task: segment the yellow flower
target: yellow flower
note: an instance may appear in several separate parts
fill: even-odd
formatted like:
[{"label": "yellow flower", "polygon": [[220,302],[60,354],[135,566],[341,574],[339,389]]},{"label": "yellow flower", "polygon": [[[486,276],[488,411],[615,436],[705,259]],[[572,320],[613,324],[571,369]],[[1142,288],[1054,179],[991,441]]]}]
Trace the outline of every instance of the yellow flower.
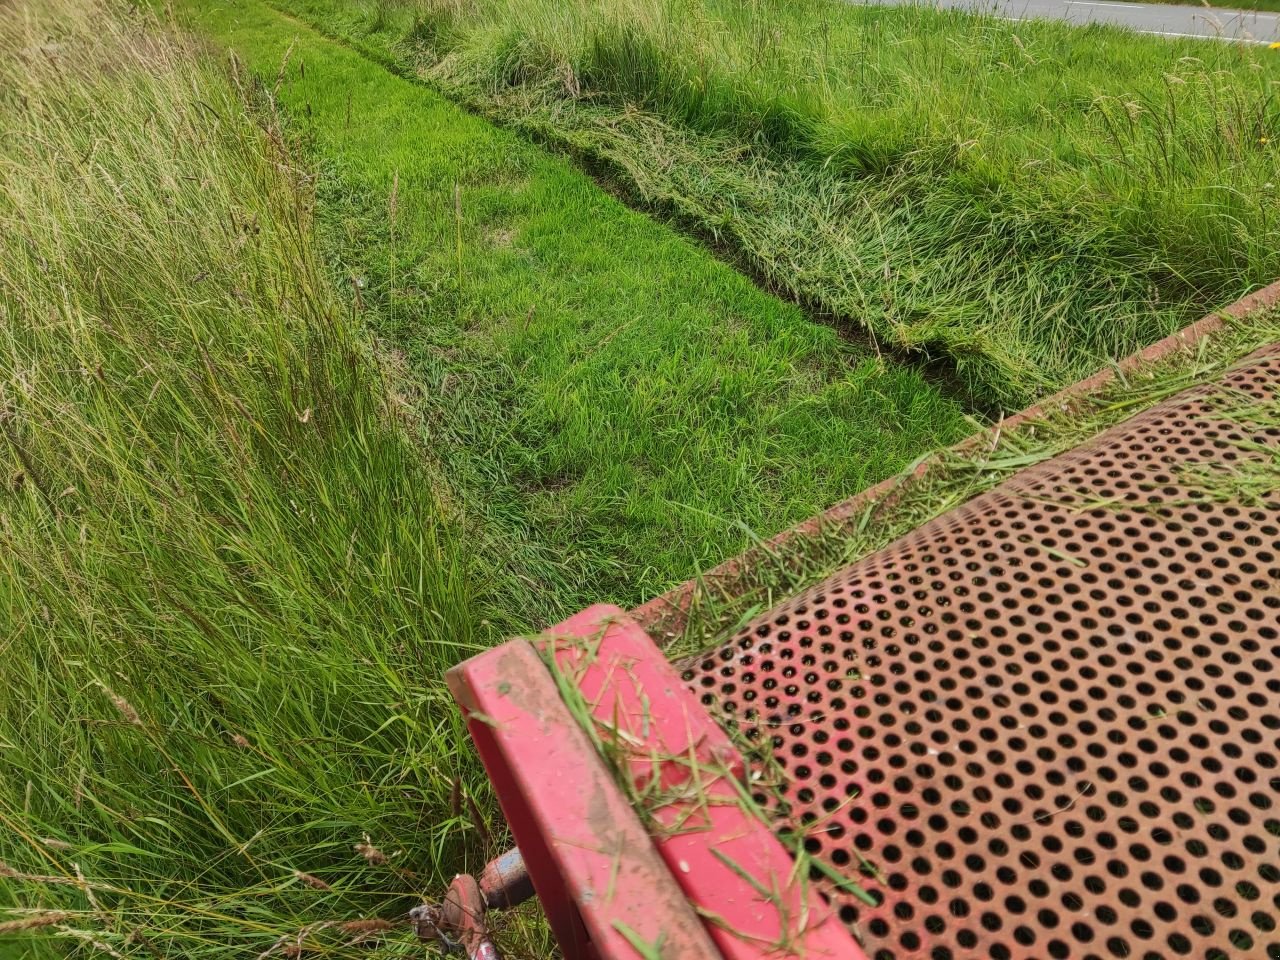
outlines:
[{"label": "yellow flower", "polygon": [[1280,42],[1274,42],[1269,45],[1269,49],[1274,50],[1280,50]]}]

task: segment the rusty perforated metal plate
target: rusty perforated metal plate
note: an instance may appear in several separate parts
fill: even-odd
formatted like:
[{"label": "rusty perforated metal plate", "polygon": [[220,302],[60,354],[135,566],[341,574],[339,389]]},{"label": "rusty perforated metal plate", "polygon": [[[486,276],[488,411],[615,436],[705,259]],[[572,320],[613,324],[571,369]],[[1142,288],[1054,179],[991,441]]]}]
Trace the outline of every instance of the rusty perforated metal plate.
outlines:
[{"label": "rusty perforated metal plate", "polygon": [[[684,677],[712,711],[771,749],[787,772],[779,791],[758,795],[780,827],[803,833],[808,852],[874,891],[875,908],[828,885],[843,918],[875,958],[893,958],[1160,958],[1280,957],[1280,490],[1231,490],[1219,471],[1229,468],[1243,485],[1261,458],[1280,456],[1280,346],[1259,353],[1216,384],[1181,393],[1069,452],[1038,465],[755,620],[721,651],[685,664]],[[1243,408],[1269,403],[1269,425]]]}]

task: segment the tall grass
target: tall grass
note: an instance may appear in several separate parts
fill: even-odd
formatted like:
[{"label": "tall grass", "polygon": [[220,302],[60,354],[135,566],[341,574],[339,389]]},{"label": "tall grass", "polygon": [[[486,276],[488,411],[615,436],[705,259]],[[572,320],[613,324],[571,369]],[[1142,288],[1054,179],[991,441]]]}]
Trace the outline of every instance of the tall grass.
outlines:
[{"label": "tall grass", "polygon": [[486,113],[608,165],[620,179],[725,245],[771,285],[886,342],[951,358],[975,392],[1011,407],[1071,380],[1280,274],[1280,55],[1261,47],[1143,37],[1111,27],[1029,23],[919,8],[877,8],[825,0],[604,0],[400,0],[283,0],[285,6],[348,33],[380,40],[407,65]]},{"label": "tall grass", "polygon": [[0,9],[0,787],[0,954],[227,957],[363,954],[376,938],[391,938],[388,950],[418,952],[395,926],[405,907],[484,854],[480,777],[439,675],[488,637],[474,603],[464,546],[423,454],[405,441],[384,396],[383,374],[326,287],[311,246],[309,183],[267,114],[250,113],[226,70],[154,24],[101,3],[40,2]]}]

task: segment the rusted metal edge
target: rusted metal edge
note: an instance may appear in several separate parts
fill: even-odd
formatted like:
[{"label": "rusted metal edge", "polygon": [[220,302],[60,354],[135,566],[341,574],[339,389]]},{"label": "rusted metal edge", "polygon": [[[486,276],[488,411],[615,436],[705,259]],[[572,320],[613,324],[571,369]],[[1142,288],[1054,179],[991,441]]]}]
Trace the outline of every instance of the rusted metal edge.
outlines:
[{"label": "rusted metal edge", "polygon": [[888,478],[724,562],[706,572],[630,610],[628,616],[643,626],[660,647],[677,637],[686,625],[688,608],[700,587],[731,593],[747,571],[760,562],[820,539],[824,533],[862,515],[871,505],[886,506],[920,480],[948,454],[962,454],[1052,412],[1065,409],[1096,392],[1120,374],[1146,367],[1176,352],[1190,348],[1222,328],[1226,320],[1233,320],[1280,303],[1280,279],[1139,351],[970,436],[952,446],[927,456],[908,471]]}]

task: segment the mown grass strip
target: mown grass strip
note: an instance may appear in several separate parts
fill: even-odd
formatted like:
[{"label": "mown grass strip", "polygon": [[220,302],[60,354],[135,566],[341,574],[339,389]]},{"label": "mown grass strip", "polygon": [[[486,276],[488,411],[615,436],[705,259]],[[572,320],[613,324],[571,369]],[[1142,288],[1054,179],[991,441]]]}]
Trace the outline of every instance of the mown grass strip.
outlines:
[{"label": "mown grass strip", "polygon": [[1113,27],[1006,21],[952,11],[851,5],[831,0],[664,0],[660,3],[484,0],[464,5],[445,0],[279,0],[282,6],[389,59],[498,121],[599,165],[643,202],[673,215],[737,254],[753,273],[823,316],[870,331],[880,342],[950,359],[974,394],[1014,410],[1279,275],[1280,55],[1264,48],[1144,37]]},{"label": "mown grass strip", "polygon": [[185,5],[194,21],[264,75],[322,166],[320,213],[333,270],[355,287],[363,319],[403,356],[407,397],[426,423],[424,442],[442,462],[484,548],[523,580],[520,595],[494,598],[528,625],[550,622],[594,599],[632,604],[744,547],[753,534],[774,531],[899,468],[920,452],[968,430],[959,409],[913,371],[897,369],[808,321],[801,311],[773,298],[686,238],[625,207],[569,165],[258,2]]}]

